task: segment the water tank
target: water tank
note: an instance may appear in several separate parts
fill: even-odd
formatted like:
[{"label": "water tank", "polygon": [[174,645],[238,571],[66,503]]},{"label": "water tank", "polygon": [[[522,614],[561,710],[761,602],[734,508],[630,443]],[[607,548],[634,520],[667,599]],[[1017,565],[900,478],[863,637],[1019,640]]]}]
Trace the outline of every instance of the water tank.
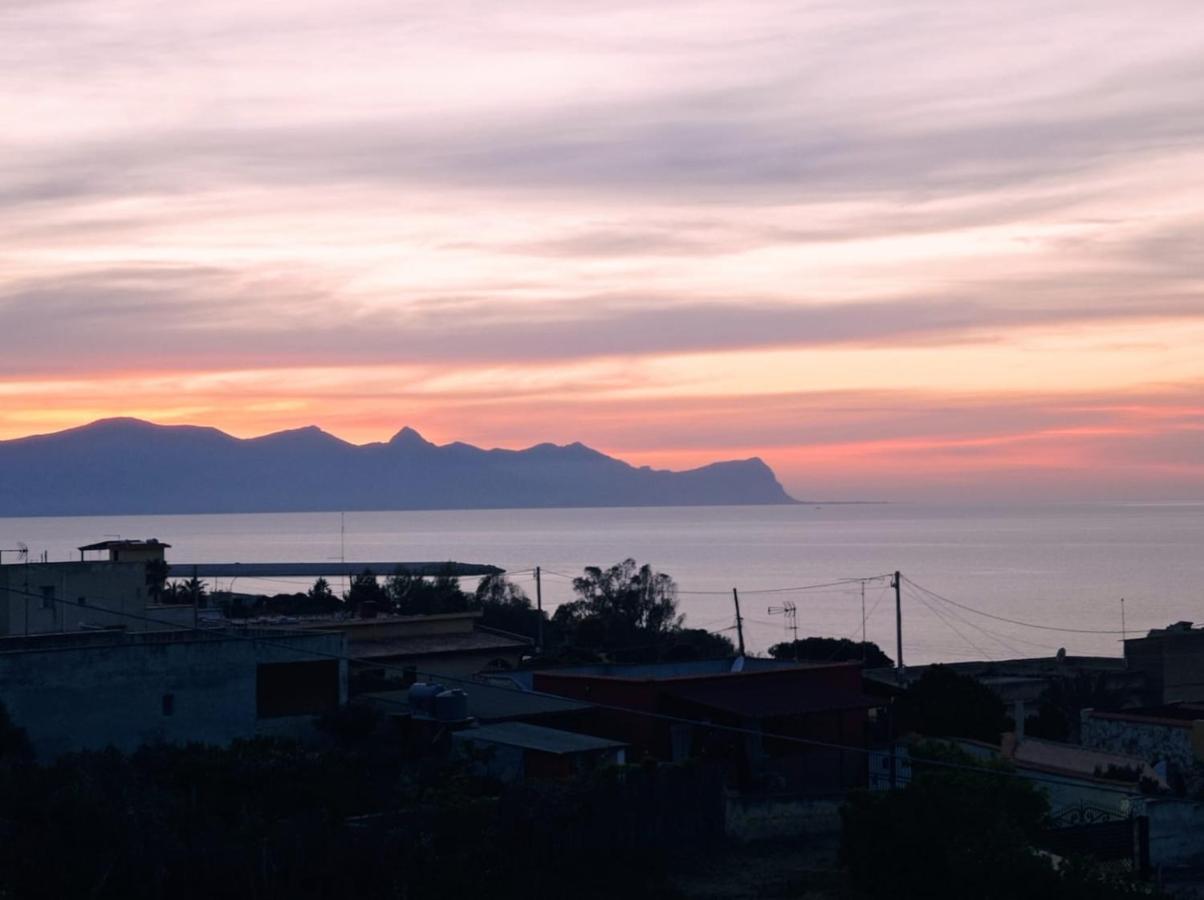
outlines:
[{"label": "water tank", "polygon": [[417,682],[409,688],[407,698],[412,712],[434,717],[435,713],[435,699],[439,694],[444,692],[445,688],[441,684],[426,682]]},{"label": "water tank", "polygon": [[444,722],[459,722],[468,718],[468,700],[465,691],[455,689],[442,691],[434,697],[434,718]]}]

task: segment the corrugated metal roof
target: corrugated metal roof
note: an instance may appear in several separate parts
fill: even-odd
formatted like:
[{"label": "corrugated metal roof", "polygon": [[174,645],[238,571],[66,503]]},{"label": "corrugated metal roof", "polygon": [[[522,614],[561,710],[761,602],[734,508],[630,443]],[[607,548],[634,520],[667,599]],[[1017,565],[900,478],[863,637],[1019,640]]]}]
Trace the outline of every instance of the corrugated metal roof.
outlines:
[{"label": "corrugated metal roof", "polygon": [[454,732],[453,739],[460,741],[469,741],[505,745],[560,755],[623,748],[628,745],[616,741],[519,722],[502,722]]}]

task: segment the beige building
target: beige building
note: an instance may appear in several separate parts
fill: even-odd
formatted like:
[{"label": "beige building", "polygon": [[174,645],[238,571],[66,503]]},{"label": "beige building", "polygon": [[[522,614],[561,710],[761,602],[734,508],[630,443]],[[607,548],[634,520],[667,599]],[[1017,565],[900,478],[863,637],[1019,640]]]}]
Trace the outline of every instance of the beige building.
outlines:
[{"label": "beige building", "polygon": [[[146,630],[154,624],[144,620],[151,601],[151,589],[156,564],[165,567],[165,551],[170,546],[153,539],[145,541],[108,541],[79,548],[81,559],[77,562],[20,562],[0,565],[0,635],[26,635],[124,627],[132,631]],[[102,558],[86,559],[89,554],[103,554]]]}]

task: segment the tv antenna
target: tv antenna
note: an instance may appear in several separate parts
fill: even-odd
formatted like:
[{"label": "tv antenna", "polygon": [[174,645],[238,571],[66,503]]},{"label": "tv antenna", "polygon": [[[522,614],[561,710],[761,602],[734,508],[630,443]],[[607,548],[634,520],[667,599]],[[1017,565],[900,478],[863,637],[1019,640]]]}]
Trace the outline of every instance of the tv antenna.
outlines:
[{"label": "tv antenna", "polygon": [[783,615],[786,622],[786,627],[792,631],[794,641],[798,641],[797,611],[796,604],[792,601],[785,601],[782,606],[772,606],[767,609],[768,614],[773,615]]}]

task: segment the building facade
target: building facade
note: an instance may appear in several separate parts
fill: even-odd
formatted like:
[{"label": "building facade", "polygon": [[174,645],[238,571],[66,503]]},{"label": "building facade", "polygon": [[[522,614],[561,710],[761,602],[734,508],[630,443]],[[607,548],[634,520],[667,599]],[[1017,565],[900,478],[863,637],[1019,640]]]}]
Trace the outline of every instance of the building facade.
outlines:
[{"label": "building facade", "polygon": [[224,630],[201,633],[193,630],[131,633],[101,631],[39,635],[0,640],[0,699],[15,724],[25,730],[39,758],[50,759],[67,752],[115,747],[126,752],[149,742],[198,742],[221,745],[262,733],[287,734],[347,700],[347,673],[344,637],[338,633]]}]

